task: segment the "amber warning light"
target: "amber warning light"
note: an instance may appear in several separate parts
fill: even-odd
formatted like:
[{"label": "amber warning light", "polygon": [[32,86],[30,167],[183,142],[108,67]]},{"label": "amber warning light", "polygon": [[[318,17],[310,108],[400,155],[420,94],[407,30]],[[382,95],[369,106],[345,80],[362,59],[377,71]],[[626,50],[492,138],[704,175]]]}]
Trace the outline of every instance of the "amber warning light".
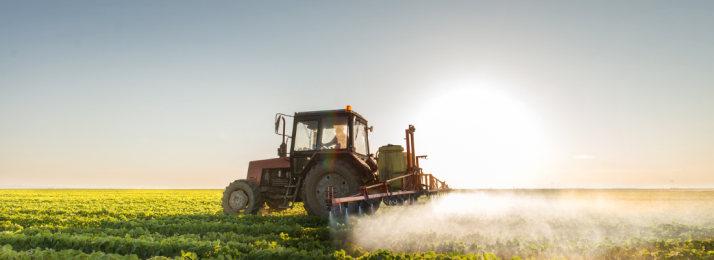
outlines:
[{"label": "amber warning light", "polygon": [[349,105],[346,106],[346,111],[351,111],[351,106]]}]

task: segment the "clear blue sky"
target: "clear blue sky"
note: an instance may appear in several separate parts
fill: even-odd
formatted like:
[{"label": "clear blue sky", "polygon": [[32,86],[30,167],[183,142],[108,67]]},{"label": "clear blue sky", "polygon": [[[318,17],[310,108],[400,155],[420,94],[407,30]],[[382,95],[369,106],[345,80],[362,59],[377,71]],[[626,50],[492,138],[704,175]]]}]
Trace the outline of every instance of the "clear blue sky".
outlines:
[{"label": "clear blue sky", "polygon": [[416,124],[418,153],[430,155],[424,168],[461,188],[512,188],[565,187],[667,187],[673,178],[677,187],[714,187],[714,3],[707,1],[615,1],[591,3],[564,1],[518,2],[431,1],[297,2],[79,1],[5,1],[0,4],[0,187],[222,188],[234,179],[244,178],[249,160],[272,158],[281,140],[272,133],[274,113],[343,108],[349,104],[376,128],[371,135],[371,150],[388,143],[402,143],[403,128]]}]

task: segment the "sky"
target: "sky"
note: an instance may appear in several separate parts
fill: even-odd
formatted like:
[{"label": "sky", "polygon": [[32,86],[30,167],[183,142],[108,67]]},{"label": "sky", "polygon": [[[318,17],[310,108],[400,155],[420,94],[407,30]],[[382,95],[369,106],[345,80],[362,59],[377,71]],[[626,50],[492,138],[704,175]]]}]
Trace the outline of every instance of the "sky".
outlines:
[{"label": "sky", "polygon": [[420,164],[428,172],[458,188],[671,188],[714,188],[714,13],[713,1],[604,1],[590,2],[556,1],[391,1],[331,2],[304,1],[232,2],[152,1],[0,1],[0,187],[105,188],[222,188],[234,180],[245,178],[249,161],[275,157],[281,138],[274,134],[274,114],[351,107],[366,118],[375,131],[369,134],[372,153],[385,144],[404,144],[404,129],[415,124],[416,153],[430,156]]}]

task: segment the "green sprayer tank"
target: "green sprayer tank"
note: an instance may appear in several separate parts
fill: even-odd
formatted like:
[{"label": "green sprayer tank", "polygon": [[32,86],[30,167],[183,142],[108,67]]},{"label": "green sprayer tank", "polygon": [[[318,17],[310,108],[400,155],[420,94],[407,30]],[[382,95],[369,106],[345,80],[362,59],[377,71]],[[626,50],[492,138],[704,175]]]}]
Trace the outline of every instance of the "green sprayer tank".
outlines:
[{"label": "green sprayer tank", "polygon": [[[402,146],[388,144],[390,145],[383,146],[379,148],[378,163],[379,180],[384,181],[401,176],[406,172],[406,165],[407,159]],[[390,183],[393,190],[402,190],[402,181],[394,181]],[[402,172],[397,174],[396,172]]]}]

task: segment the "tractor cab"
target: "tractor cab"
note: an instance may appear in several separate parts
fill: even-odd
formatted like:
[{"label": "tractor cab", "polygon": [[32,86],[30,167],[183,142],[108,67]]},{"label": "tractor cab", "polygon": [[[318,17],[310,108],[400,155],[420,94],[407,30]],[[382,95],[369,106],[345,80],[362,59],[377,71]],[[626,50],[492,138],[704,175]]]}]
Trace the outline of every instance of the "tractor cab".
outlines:
[{"label": "tractor cab", "polygon": [[[350,153],[361,160],[364,161],[368,160],[370,153],[369,149],[368,132],[371,128],[367,128],[367,121],[362,116],[355,112],[349,106],[345,109],[302,112],[298,112],[294,114],[293,119],[292,139],[289,156],[291,163],[291,170],[293,174],[301,175],[309,161],[317,154],[342,153]],[[283,157],[287,157],[286,151],[286,142],[285,138],[279,149],[279,156]],[[276,126],[279,126],[280,121],[284,121],[283,115],[278,114],[276,118]]]}]

